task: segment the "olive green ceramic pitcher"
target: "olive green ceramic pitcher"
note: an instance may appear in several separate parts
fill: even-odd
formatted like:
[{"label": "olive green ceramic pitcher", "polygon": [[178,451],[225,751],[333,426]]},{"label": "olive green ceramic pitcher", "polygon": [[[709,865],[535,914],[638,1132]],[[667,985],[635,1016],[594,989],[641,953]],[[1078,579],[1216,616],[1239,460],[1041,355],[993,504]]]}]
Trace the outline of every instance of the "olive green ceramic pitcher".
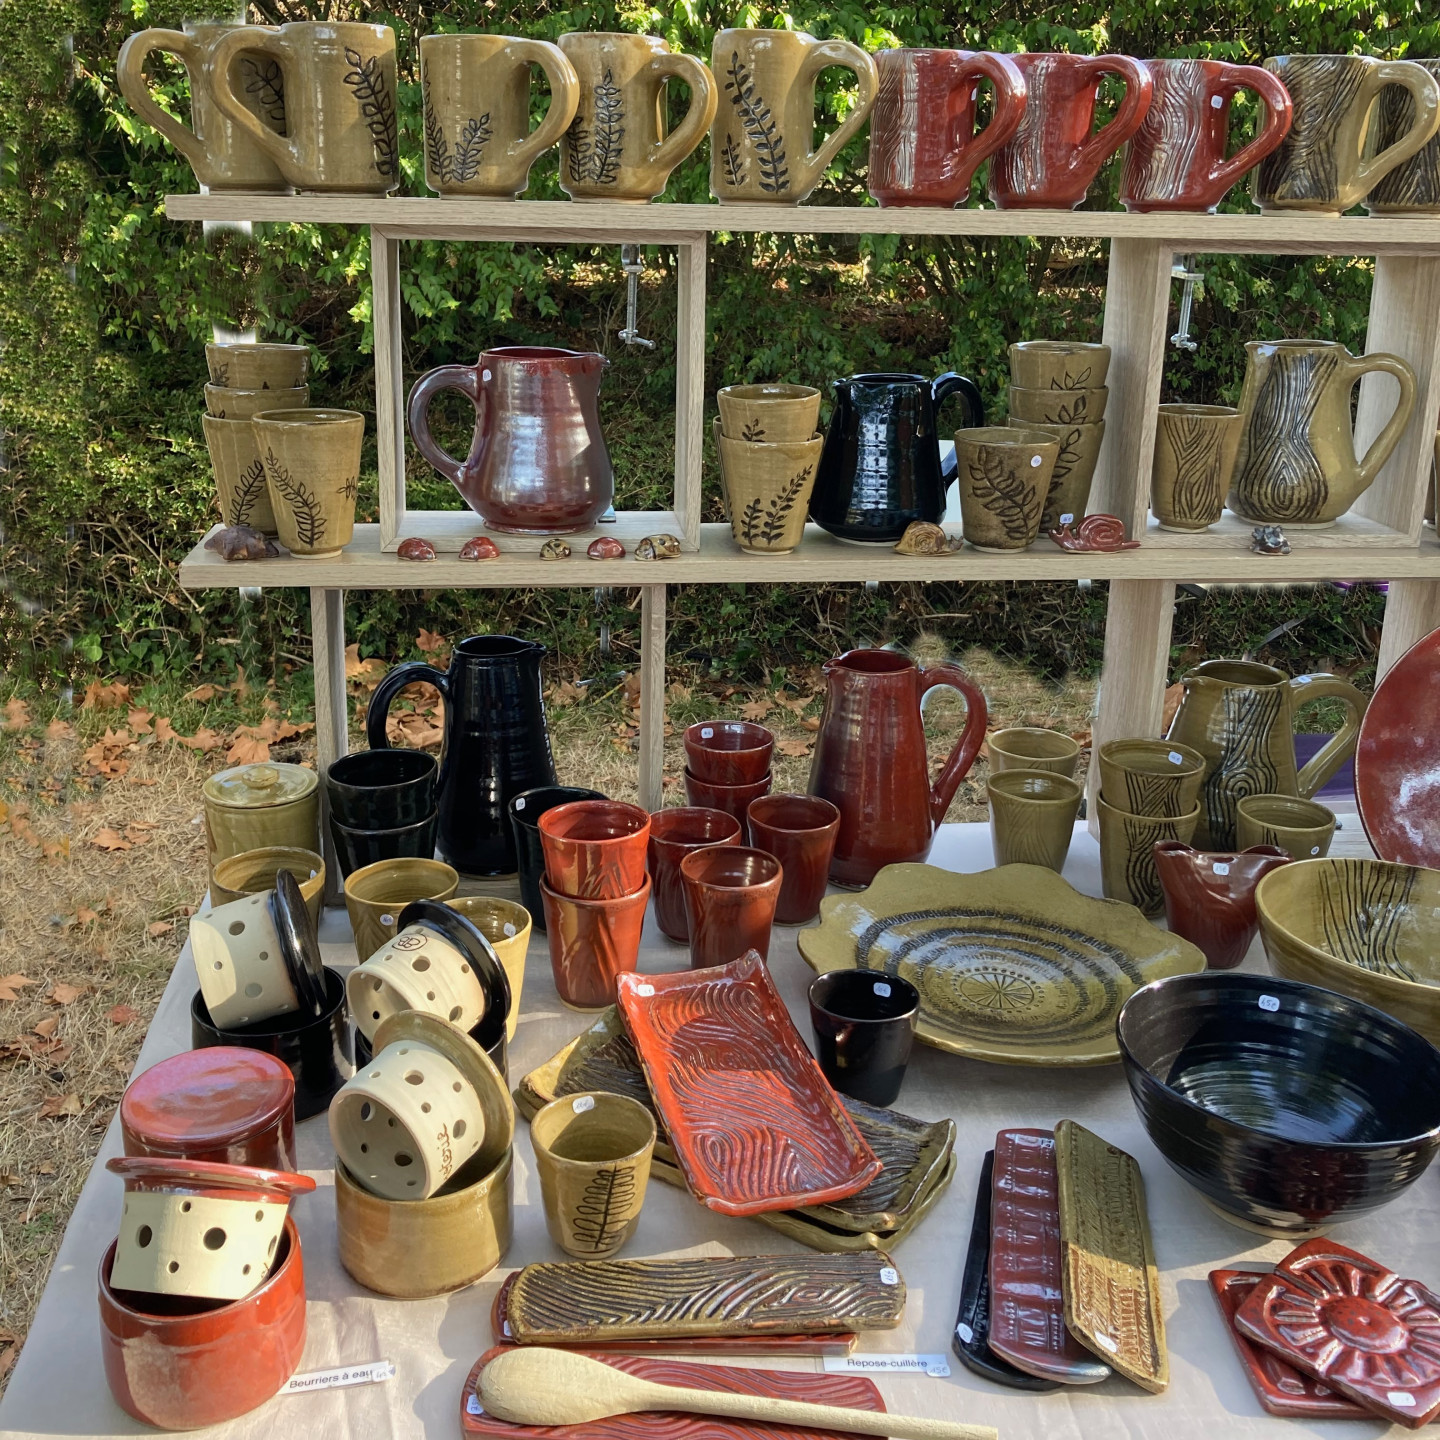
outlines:
[{"label": "olive green ceramic pitcher", "polygon": [[[1184,694],[1167,736],[1198,751],[1205,759],[1200,818],[1193,842],[1199,850],[1235,849],[1237,801],[1255,794],[1281,794],[1310,798],[1354,753],[1367,698],[1349,682],[1328,673],[1291,678],[1272,666],[1250,661],[1215,660],[1202,663],[1183,678]],[[1293,736],[1295,711],[1320,699],[1338,699],[1348,712],[1340,730],[1297,772]]]}]

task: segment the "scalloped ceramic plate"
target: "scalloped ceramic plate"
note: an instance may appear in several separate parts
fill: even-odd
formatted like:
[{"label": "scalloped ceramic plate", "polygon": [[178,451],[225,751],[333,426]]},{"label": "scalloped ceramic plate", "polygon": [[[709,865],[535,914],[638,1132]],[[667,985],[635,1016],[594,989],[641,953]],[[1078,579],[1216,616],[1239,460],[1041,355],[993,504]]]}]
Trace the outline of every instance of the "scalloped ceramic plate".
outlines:
[{"label": "scalloped ceramic plate", "polygon": [[1115,1020],[1128,995],[1154,979],[1206,969],[1204,954],[1192,944],[1151,924],[1133,905],[1084,896],[1047,867],[1012,865],[973,874],[959,874],[920,864],[899,864],[884,867],[866,891],[830,896],[821,905],[821,924],[798,934],[800,953],[817,973],[854,967],[899,975],[913,983],[922,995],[916,1037],[943,1050],[996,1063],[1048,1066],[1085,1066],[1119,1063]]}]

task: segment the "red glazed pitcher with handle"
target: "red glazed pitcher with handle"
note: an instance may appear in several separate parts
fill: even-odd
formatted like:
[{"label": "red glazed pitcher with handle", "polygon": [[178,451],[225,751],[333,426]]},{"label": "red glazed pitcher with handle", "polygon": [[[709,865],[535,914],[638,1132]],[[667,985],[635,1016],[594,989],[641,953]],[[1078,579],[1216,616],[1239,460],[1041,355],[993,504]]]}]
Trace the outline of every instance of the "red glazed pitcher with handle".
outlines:
[{"label": "red glazed pitcher with handle", "polygon": [[[549,347],[515,346],[484,351],[473,366],[441,366],[419,378],[408,400],[408,425],[418,450],[451,483],[490,529],[507,533],[564,534],[588,529],[611,504],[614,490],[613,470],[599,423],[598,398],[603,370],[608,363],[603,355]],[[444,390],[458,390],[475,405],[476,421],[470,452],[462,462],[449,455],[432,437],[428,418],[432,398]]]},{"label": "red glazed pitcher with handle", "polygon": [[[833,884],[858,888],[869,884],[881,867],[898,862],[923,862],[929,853],[934,831],[943,819],[959,783],[974,762],[986,733],[987,705],[979,688],[960,669],[946,665],[922,669],[900,653],[878,649],[853,650],[825,664],[828,688],[809,779],[808,791],[832,802],[840,811],[840,824],[829,874]],[[937,686],[948,686],[963,694],[967,709],[965,727],[932,787],[921,709],[923,695]]]}]

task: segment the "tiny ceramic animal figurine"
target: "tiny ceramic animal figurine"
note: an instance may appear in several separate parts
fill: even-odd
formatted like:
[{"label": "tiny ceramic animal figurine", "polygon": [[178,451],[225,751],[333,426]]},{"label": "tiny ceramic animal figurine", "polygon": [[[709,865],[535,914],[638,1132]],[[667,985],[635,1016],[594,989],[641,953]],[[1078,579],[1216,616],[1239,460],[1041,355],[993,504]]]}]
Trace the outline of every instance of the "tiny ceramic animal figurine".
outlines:
[{"label": "tiny ceramic animal figurine", "polygon": [[499,547],[493,539],[487,536],[476,536],[465,543],[459,552],[459,559],[463,561],[482,561],[498,559],[501,553]]},{"label": "tiny ceramic animal figurine", "polygon": [[267,536],[247,525],[237,525],[219,529],[204,542],[204,548],[219,553],[227,562],[238,561],[260,560],[277,557],[282,553],[278,545]]},{"label": "tiny ceramic animal figurine", "polygon": [[1265,555],[1282,555],[1291,553],[1290,545],[1279,525],[1260,525],[1253,528],[1249,548],[1253,553]]},{"label": "tiny ceramic animal figurine", "polygon": [[399,558],[409,561],[423,562],[435,560],[437,553],[434,545],[428,540],[418,537],[411,537],[401,541],[397,551]]},{"label": "tiny ceramic animal figurine", "polygon": [[626,554],[625,548],[619,540],[612,536],[603,536],[593,541],[587,548],[587,556],[594,560],[611,560],[623,558]]},{"label": "tiny ceramic animal figurine", "polygon": [[666,560],[676,558],[681,554],[681,545],[678,538],[668,533],[663,533],[645,537],[636,545],[634,553],[637,560]]},{"label": "tiny ceramic animal figurine", "polygon": [[894,547],[897,553],[916,556],[951,554],[962,548],[963,541],[951,538],[940,525],[923,521],[913,521],[907,527],[901,538]]},{"label": "tiny ceramic animal figurine", "polygon": [[571,547],[561,539],[551,539],[544,544],[540,552],[540,558],[545,561],[554,561],[568,558],[572,553]]},{"label": "tiny ceramic animal figurine", "polygon": [[1105,514],[1092,514],[1084,518],[1076,530],[1067,523],[1049,532],[1050,538],[1062,549],[1073,553],[1092,552],[1111,553],[1140,547],[1140,541],[1126,539],[1124,523],[1116,516]]}]

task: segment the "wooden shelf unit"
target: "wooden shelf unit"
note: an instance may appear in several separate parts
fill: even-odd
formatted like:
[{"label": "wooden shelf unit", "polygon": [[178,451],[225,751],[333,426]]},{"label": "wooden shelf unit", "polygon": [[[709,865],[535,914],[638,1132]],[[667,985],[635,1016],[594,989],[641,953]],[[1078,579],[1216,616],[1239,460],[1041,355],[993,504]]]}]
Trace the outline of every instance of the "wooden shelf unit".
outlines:
[{"label": "wooden shelf unit", "polygon": [[[313,597],[318,754],[323,766],[347,749],[343,597],[345,589],[635,586],[642,590],[640,797],[649,809],[662,802],[666,586],[680,583],[1104,579],[1111,582],[1095,740],[1160,733],[1176,581],[1302,583],[1341,578],[1390,581],[1379,670],[1440,622],[1440,545],[1421,523],[1440,406],[1440,218],[1328,218],[1300,214],[1208,215],[1073,211],[579,203],[227,193],[166,197],[170,219],[366,225],[371,229],[380,478],[380,524],[360,527],[345,554],[330,560],[282,559],[232,568],[198,546],[182,564],[181,583],[190,589],[242,585],[309,587]],[[844,545],[813,527],[791,557],[750,556],[733,544],[727,526],[700,524],[705,382],[705,261],[709,234],[738,232],[1072,237],[1111,241],[1103,336],[1112,349],[1107,431],[1089,509],[1119,515],[1144,544],[1133,552],[1085,555],[1064,554],[1046,540],[1012,557],[961,551],[946,557],[903,558],[889,549]],[[461,563],[452,552],[484,527],[466,511],[418,512],[406,508],[400,241],[417,239],[675,246],[678,255],[676,486],[670,512],[619,512],[614,522],[569,540],[577,553],[568,561],[541,562],[538,538],[496,537],[503,553],[497,562]],[[1232,516],[1202,536],[1161,533],[1148,519],[1149,479],[1163,379],[1174,258],[1222,252],[1373,256],[1376,264],[1366,349],[1396,352],[1413,365],[1419,382],[1415,415],[1376,482],[1342,521],[1329,530],[1288,532],[1293,554],[1270,558],[1249,553],[1249,529]],[[614,534],[626,542],[663,529],[680,535],[685,554],[665,562],[591,562],[581,552],[593,535]],[[1355,440],[1362,451],[1383,424],[1395,394],[1387,377],[1367,376],[1360,387]],[[404,562],[394,554],[401,538],[427,537],[443,552],[434,563]]]}]

